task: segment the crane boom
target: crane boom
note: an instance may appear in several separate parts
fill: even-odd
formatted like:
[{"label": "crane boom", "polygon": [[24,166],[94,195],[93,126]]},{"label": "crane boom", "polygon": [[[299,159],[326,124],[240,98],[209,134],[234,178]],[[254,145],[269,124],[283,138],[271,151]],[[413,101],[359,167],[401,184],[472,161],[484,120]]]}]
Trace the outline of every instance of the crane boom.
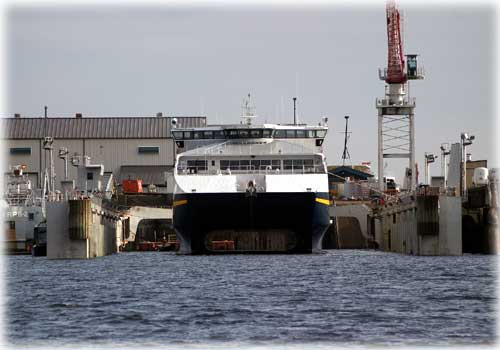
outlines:
[{"label": "crane boom", "polygon": [[389,85],[394,83],[399,84],[405,83],[407,79],[404,69],[404,62],[401,39],[400,22],[400,15],[394,0],[388,0],[386,6],[387,29],[388,43],[388,62],[386,80],[385,80]]}]

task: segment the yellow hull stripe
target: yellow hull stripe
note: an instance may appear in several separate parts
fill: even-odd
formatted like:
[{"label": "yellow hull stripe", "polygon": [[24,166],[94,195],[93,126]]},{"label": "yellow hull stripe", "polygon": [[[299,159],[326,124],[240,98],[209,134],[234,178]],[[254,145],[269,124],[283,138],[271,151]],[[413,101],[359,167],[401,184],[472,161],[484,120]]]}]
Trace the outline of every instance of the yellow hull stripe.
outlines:
[{"label": "yellow hull stripe", "polygon": [[173,203],[173,207],[174,207],[186,204],[187,202],[187,200],[185,199],[181,200],[175,201]]},{"label": "yellow hull stripe", "polygon": [[318,198],[319,197],[315,198],[316,202],[329,206],[330,205],[330,201],[328,199]]}]

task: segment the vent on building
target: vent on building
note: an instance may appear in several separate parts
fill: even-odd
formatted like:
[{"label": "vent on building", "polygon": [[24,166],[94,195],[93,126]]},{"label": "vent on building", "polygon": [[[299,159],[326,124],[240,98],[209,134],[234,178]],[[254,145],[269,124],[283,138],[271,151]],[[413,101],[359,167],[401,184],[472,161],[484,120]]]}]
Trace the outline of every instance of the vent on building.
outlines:
[{"label": "vent on building", "polygon": [[82,118],[82,113],[76,113],[75,116],[75,118]]},{"label": "vent on building", "polygon": [[163,116],[162,112],[158,112],[157,114],[156,112],[156,117],[163,117]]},{"label": "vent on building", "polygon": [[14,116],[16,118],[21,118],[21,114],[17,113],[15,113]]}]

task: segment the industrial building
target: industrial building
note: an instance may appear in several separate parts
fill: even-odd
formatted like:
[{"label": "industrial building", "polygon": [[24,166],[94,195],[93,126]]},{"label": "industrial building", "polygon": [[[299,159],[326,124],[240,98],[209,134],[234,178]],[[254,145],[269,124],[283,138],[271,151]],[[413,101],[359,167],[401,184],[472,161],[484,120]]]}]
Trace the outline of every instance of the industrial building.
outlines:
[{"label": "industrial building", "polygon": [[[75,117],[33,118],[24,118],[17,114],[12,118],[0,118],[0,126],[4,133],[2,138],[5,143],[6,154],[4,171],[8,171],[10,165],[26,165],[26,172],[31,180],[38,188],[42,188],[44,180],[44,170],[50,166],[49,155],[42,145],[45,136],[53,137],[53,153],[56,182],[56,188],[59,188],[59,183],[64,177],[64,160],[58,157],[59,150],[66,147],[68,151],[68,179],[75,179],[77,174],[76,167],[71,166],[70,157],[81,155],[90,156],[92,164],[104,164],[105,175],[113,174],[115,182],[120,183],[122,179],[142,179],[145,186],[153,184],[162,192],[173,191],[165,188],[167,184],[165,173],[171,172],[175,161],[175,151],[174,142],[171,136],[172,117],[163,117],[161,113],[154,117],[84,117],[78,113]],[[177,118],[177,127],[200,127],[206,125],[206,116],[182,116]]]}]

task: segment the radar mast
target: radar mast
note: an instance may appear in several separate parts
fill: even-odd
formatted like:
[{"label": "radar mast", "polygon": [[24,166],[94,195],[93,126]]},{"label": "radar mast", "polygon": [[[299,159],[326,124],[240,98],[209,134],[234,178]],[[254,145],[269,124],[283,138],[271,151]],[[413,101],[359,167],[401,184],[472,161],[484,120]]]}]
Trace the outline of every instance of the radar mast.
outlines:
[{"label": "radar mast", "polygon": [[243,106],[242,104],[243,113],[241,117],[244,121],[246,125],[251,125],[252,123],[252,119],[256,117],[254,113],[255,111],[255,107],[251,102],[251,97],[250,93],[248,93],[247,98],[243,100]]}]

